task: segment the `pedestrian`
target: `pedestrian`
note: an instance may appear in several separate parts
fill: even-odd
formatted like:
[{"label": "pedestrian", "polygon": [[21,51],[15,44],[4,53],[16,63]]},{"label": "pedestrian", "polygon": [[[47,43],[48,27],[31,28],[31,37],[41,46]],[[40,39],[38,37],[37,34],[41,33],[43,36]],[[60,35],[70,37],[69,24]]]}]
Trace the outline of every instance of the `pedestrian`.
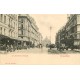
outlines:
[{"label": "pedestrian", "polygon": [[6,46],[6,51],[9,52],[9,45]]},{"label": "pedestrian", "polygon": [[10,49],[11,53],[13,50],[13,46],[11,44]]}]

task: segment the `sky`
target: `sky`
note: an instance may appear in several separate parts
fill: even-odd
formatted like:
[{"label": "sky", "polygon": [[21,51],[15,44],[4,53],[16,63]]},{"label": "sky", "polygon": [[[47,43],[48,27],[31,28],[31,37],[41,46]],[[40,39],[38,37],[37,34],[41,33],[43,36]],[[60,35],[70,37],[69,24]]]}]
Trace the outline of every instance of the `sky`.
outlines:
[{"label": "sky", "polygon": [[52,27],[51,34],[51,42],[54,43],[55,43],[55,38],[56,34],[60,28],[64,26],[66,24],[67,20],[67,14],[29,14],[35,19],[36,23],[37,27],[38,25],[39,31],[42,35],[44,40],[44,38],[47,36],[50,40],[50,25]]}]

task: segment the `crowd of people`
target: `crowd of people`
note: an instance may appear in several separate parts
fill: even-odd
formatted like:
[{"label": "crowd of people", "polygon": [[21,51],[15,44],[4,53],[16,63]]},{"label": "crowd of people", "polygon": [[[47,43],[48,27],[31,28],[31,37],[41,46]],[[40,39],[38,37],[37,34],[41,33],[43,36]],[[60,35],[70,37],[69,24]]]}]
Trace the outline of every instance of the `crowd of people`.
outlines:
[{"label": "crowd of people", "polygon": [[12,52],[16,50],[16,47],[14,45],[10,45],[2,44],[0,46],[0,50],[8,52],[10,52],[8,51]]},{"label": "crowd of people", "polygon": [[38,48],[42,48],[43,47],[42,44],[40,44],[36,46],[27,45],[25,46],[20,45],[8,44],[0,44],[0,50],[3,51],[10,52],[14,52],[16,50],[27,49],[25,50],[32,48],[36,48],[34,47]]}]

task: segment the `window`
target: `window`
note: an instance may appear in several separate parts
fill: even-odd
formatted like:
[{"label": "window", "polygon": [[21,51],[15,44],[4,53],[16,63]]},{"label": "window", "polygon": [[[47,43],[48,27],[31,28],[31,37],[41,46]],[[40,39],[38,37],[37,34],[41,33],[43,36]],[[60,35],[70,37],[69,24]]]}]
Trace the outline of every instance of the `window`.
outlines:
[{"label": "window", "polygon": [[75,46],[80,44],[79,43],[78,41],[74,41],[74,44]]},{"label": "window", "polygon": [[23,23],[21,26],[21,29],[23,29]]},{"label": "window", "polygon": [[77,15],[77,24],[80,24],[80,15]]},{"label": "window", "polygon": [[0,34],[2,34],[2,27],[0,27]]},{"label": "window", "polygon": [[2,23],[3,18],[3,14],[0,14],[0,20]]},{"label": "window", "polygon": [[21,33],[23,36],[23,29]]},{"label": "window", "polygon": [[4,36],[5,34],[5,28],[4,30]]},{"label": "window", "polygon": [[78,30],[80,33],[80,26],[78,24],[77,28],[77,32]]},{"label": "window", "polygon": [[14,23],[14,29],[15,27],[15,21]]},{"label": "window", "polygon": [[19,32],[19,35],[21,35],[21,30],[17,31]]},{"label": "window", "polygon": [[23,23],[23,19],[21,19],[21,23]]},{"label": "window", "polygon": [[0,22],[1,20],[1,13],[0,15]]},{"label": "window", "polygon": [[6,23],[6,16],[4,16],[4,23]]},{"label": "window", "polygon": [[12,19],[11,21],[11,27],[12,25]]},{"label": "window", "polygon": [[9,27],[10,25],[10,17],[9,19]]},{"label": "window", "polygon": [[13,34],[12,36],[13,32],[11,30],[11,37],[13,37]]},{"label": "window", "polygon": [[19,22],[21,22],[21,19],[19,17]]},{"label": "window", "polygon": [[80,33],[77,34],[77,39],[80,39]]}]

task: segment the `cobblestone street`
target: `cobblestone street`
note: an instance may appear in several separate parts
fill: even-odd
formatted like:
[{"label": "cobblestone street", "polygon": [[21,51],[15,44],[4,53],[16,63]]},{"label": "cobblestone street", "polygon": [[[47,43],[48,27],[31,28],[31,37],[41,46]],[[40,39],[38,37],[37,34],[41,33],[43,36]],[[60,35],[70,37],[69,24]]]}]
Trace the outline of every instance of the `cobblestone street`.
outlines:
[{"label": "cobblestone street", "polygon": [[[3,53],[5,52],[0,53],[0,63],[3,64],[12,64],[10,65],[17,64],[80,64],[80,61],[77,61],[80,59],[80,55],[79,52],[70,51],[66,51],[65,49],[65,51],[61,53],[54,48],[52,51],[53,51],[53,53],[49,52],[48,53],[48,48],[38,49],[40,48],[29,48],[31,49],[23,50],[18,50],[14,52]],[[77,58],[77,60],[73,59],[76,58]],[[76,54],[77,53],[79,54]]]}]

